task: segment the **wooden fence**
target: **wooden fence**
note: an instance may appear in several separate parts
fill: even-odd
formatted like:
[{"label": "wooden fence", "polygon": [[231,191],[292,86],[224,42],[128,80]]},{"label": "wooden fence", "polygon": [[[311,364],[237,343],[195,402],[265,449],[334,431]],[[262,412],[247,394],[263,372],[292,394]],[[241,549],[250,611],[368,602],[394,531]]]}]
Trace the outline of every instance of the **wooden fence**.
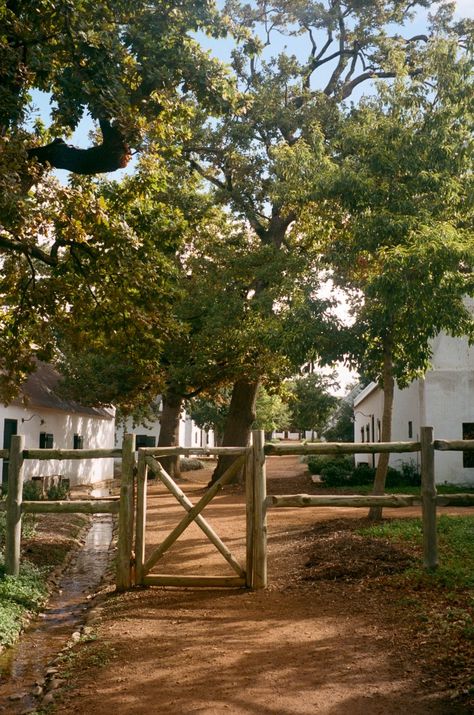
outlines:
[{"label": "wooden fence", "polygon": [[[438,564],[436,525],[437,506],[474,506],[474,494],[437,495],[435,483],[434,451],[474,451],[474,440],[434,440],[432,427],[422,427],[420,442],[367,443],[265,444],[263,431],[253,431],[252,447],[207,448],[141,448],[138,452],[138,466],[135,457],[135,435],[125,435],[122,449],[78,450],[24,449],[24,436],[13,436],[10,450],[0,450],[0,458],[9,459],[8,487],[7,501],[0,501],[0,510],[6,510],[6,538],[5,561],[7,574],[19,575],[22,513],[102,513],[119,514],[116,584],[118,590],[125,590],[136,584],[165,582],[162,577],[146,576],[145,572],[177,537],[173,532],[149,560],[145,562],[146,474],[150,465],[165,479],[155,457],[177,454],[209,455],[232,454],[245,465],[246,479],[246,564],[238,570],[239,584],[255,589],[265,588],[267,584],[267,512],[269,508],[322,506],[333,507],[370,507],[376,505],[389,508],[420,506],[422,510],[424,566],[433,570]],[[318,496],[303,494],[266,495],[266,456],[372,453],[399,453],[421,452],[422,485],[420,495],[330,495]],[[120,498],[61,501],[22,501],[24,461],[28,459],[51,460],[69,460],[122,457]],[[194,508],[176,485],[169,489],[188,512],[178,527],[181,533],[194,520],[233,566],[232,558],[200,514],[206,497],[209,502],[224,482],[219,482],[218,489],[210,489]],[[222,585],[226,578],[222,577],[209,581],[207,585]],[[181,585],[206,585],[189,579]]]}]

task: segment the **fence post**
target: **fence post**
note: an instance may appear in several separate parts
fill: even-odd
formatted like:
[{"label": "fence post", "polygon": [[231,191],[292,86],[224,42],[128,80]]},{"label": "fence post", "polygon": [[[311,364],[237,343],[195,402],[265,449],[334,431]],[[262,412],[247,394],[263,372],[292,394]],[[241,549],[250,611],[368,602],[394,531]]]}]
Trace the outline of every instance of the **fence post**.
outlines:
[{"label": "fence post", "polygon": [[23,435],[13,435],[11,441],[9,458],[8,483],[5,547],[5,566],[6,574],[18,576],[19,572],[20,560],[22,513],[22,499],[24,468],[24,461],[23,454],[25,439]]},{"label": "fence post", "polygon": [[138,458],[137,481],[137,505],[136,528],[135,549],[136,553],[135,557],[136,561],[135,585],[143,585],[145,556],[145,541],[146,519],[147,481],[148,468],[145,455],[139,449]]},{"label": "fence post", "polygon": [[118,535],[118,552],[116,582],[116,587],[119,592],[131,588],[131,565],[133,545],[134,507],[134,477],[135,455],[135,435],[125,433],[122,448],[122,465]]},{"label": "fence post", "polygon": [[425,426],[421,428],[420,440],[421,444],[421,466],[422,490],[423,545],[424,563],[425,568],[432,570],[436,569],[438,565],[437,532],[436,513],[436,496],[434,458],[433,428]]},{"label": "fence post", "polygon": [[264,430],[255,430],[253,433],[253,454],[254,502],[253,506],[254,518],[253,538],[254,550],[252,585],[253,589],[261,589],[266,587],[267,583],[267,533],[265,501],[266,495],[266,475],[264,445]]},{"label": "fence post", "polygon": [[246,587],[253,588],[253,569],[254,555],[253,551],[254,547],[253,533],[254,519],[254,484],[253,461],[253,449],[251,445],[247,450],[246,455],[246,459],[244,471],[245,479],[246,503]]}]

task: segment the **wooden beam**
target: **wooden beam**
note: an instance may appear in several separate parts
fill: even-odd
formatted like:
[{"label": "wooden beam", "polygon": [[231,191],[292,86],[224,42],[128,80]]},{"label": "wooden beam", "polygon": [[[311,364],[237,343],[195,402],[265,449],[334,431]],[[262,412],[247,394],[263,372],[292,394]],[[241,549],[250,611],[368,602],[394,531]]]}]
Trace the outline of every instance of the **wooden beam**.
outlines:
[{"label": "wooden beam", "polygon": [[474,440],[434,440],[434,449],[441,451],[474,451]]},{"label": "wooden beam", "polygon": [[211,486],[205,494],[170,533],[145,563],[143,569],[144,573],[148,573],[150,570],[178,538],[195,518],[214,497],[221,488],[237,474],[246,458],[242,456],[234,461],[233,463],[220,478],[220,479]]},{"label": "wooden beam", "polygon": [[424,564],[427,569],[432,570],[436,569],[438,565],[437,530],[436,515],[437,501],[436,497],[434,455],[433,427],[422,426],[420,431],[421,443],[421,467],[422,489],[422,507]]},{"label": "wooden beam", "polygon": [[255,506],[254,503],[254,485],[253,462],[253,448],[248,446],[247,450],[244,475],[245,482],[246,504],[246,570],[247,580],[246,584],[248,588],[252,588],[254,553],[253,527],[255,518],[254,513]]},{"label": "wooden beam", "polygon": [[148,469],[145,454],[139,449],[138,459],[137,482],[136,528],[135,539],[135,585],[142,585],[144,574],[145,546],[146,520],[147,484]]},{"label": "wooden beam", "polygon": [[7,575],[19,576],[20,560],[22,513],[22,498],[24,471],[24,461],[23,454],[25,439],[24,435],[15,435],[11,438],[8,473],[8,486],[5,543],[5,571]]},{"label": "wooden beam", "polygon": [[436,494],[436,502],[437,506],[462,506],[469,507],[474,506],[474,494],[470,493],[458,493],[454,494]]},{"label": "wooden beam", "polygon": [[143,581],[144,585],[151,586],[158,586],[203,588],[216,587],[224,588],[235,587],[243,588],[246,584],[246,578],[237,577],[201,576],[156,575],[151,574],[144,577]]},{"label": "wooden beam", "polygon": [[105,458],[122,457],[122,449],[98,449],[82,450],[78,449],[74,450],[58,449],[25,449],[23,455],[24,459],[51,460],[77,460],[97,458]]},{"label": "wooden beam", "polygon": [[368,495],[326,495],[316,496],[304,494],[296,494],[294,495],[271,495],[266,497],[265,502],[266,508],[307,507],[365,507],[378,506],[398,508],[416,506],[421,506],[422,500],[421,495],[382,495],[378,496]]},{"label": "wooden beam", "polygon": [[384,453],[384,452],[395,453],[407,453],[420,451],[420,442],[354,443],[339,443],[321,442],[319,443],[311,443],[290,445],[286,444],[265,444],[265,454],[269,456],[276,455],[323,454]]},{"label": "wooden beam", "polygon": [[133,546],[134,504],[134,479],[135,457],[135,435],[125,433],[122,448],[122,466],[120,496],[120,505],[118,529],[116,587],[119,592],[129,589],[131,585],[131,565]]},{"label": "wooden beam", "polygon": [[144,447],[139,450],[147,456],[158,456],[181,455],[185,456],[194,455],[210,456],[215,455],[243,455],[246,451],[246,447],[184,447],[179,446],[175,447]]},{"label": "wooden beam", "polygon": [[[220,538],[201,514],[198,514],[194,520],[208,538],[214,545],[228,563],[241,578],[245,578],[245,571],[239,563],[234,557],[228,547],[224,544]],[[187,512],[194,508],[193,504],[175,482],[171,478],[159,462],[152,457],[147,457],[147,463],[151,470],[156,474],[171,493]]]},{"label": "wooden beam", "polygon": [[0,452],[0,459],[8,459],[9,457],[9,450],[7,449],[1,449]]},{"label": "wooden beam", "polygon": [[26,513],[73,513],[96,514],[104,513],[115,514],[119,513],[120,504],[118,499],[112,500],[98,500],[81,500],[59,501],[51,501],[47,500],[41,501],[26,501],[22,503],[22,511]]},{"label": "wooden beam", "polygon": [[267,585],[267,529],[265,504],[266,494],[266,477],[264,443],[265,436],[263,430],[256,430],[252,432],[253,444],[253,461],[254,491],[254,516],[253,539],[254,550],[253,567],[252,588],[257,589],[264,589]]}]

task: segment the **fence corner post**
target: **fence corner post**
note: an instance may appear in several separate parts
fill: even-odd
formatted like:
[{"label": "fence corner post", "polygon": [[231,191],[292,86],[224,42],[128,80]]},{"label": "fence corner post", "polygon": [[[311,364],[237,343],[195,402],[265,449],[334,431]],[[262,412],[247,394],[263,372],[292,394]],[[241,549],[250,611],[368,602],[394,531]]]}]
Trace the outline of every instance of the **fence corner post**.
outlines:
[{"label": "fence corner post", "polygon": [[20,560],[22,515],[22,499],[24,472],[24,461],[23,454],[25,439],[23,435],[14,435],[11,440],[9,457],[8,480],[7,506],[5,544],[5,569],[7,575],[19,576]]},{"label": "fence corner post", "polygon": [[122,468],[120,494],[119,521],[118,530],[118,551],[116,581],[116,587],[119,592],[129,589],[133,583],[131,575],[132,567],[134,512],[134,478],[135,456],[135,435],[125,433],[122,448]]},{"label": "fence corner post", "polygon": [[425,568],[432,570],[436,569],[438,565],[438,561],[436,499],[437,494],[435,483],[434,448],[433,427],[423,426],[420,431],[421,453],[422,502],[423,538],[423,548],[424,564]]},{"label": "fence corner post", "polygon": [[146,518],[147,484],[148,467],[145,455],[140,449],[138,455],[137,484],[137,502],[136,525],[135,550],[135,585],[143,585],[144,576],[145,552]]},{"label": "fence corner post", "polygon": [[253,440],[253,470],[254,488],[253,493],[254,497],[253,510],[254,519],[253,536],[254,555],[253,562],[252,587],[255,589],[264,589],[267,585],[267,531],[265,502],[266,496],[266,472],[264,447],[265,435],[263,430],[256,430],[252,432]]},{"label": "fence corner post", "polygon": [[254,528],[254,484],[253,461],[253,446],[248,446],[246,453],[246,459],[244,472],[245,476],[246,508],[246,588],[253,588],[253,572],[254,550],[253,530]]}]

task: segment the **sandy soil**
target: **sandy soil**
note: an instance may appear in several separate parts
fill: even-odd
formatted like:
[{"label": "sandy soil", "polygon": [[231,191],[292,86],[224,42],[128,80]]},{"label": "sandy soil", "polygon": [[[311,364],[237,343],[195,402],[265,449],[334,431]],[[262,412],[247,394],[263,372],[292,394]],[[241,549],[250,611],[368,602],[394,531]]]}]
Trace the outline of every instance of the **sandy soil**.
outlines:
[{"label": "sandy soil", "polygon": [[[404,614],[403,602],[389,594],[385,603],[383,590],[371,590],[369,574],[363,570],[359,578],[315,577],[315,538],[329,519],[341,523],[362,518],[360,509],[277,509],[269,514],[269,585],[266,591],[175,589],[154,588],[138,590],[119,596],[110,592],[94,615],[97,639],[79,646],[73,658],[62,666],[69,683],[60,690],[54,712],[87,715],[185,715],[189,713],[269,715],[380,715],[401,713],[442,715],[469,711],[449,704],[415,656],[410,644],[409,621],[401,631],[397,624]],[[159,573],[231,575],[231,569],[195,525],[191,526],[160,563]],[[231,486],[208,506],[204,515],[242,563],[245,555],[245,507],[240,489]],[[185,512],[156,484],[149,487],[147,555]],[[311,492],[311,480],[296,458],[269,458],[268,493]],[[194,503],[204,493],[210,470],[187,473],[181,486]],[[398,562],[387,554],[373,555],[380,565]]]}]

